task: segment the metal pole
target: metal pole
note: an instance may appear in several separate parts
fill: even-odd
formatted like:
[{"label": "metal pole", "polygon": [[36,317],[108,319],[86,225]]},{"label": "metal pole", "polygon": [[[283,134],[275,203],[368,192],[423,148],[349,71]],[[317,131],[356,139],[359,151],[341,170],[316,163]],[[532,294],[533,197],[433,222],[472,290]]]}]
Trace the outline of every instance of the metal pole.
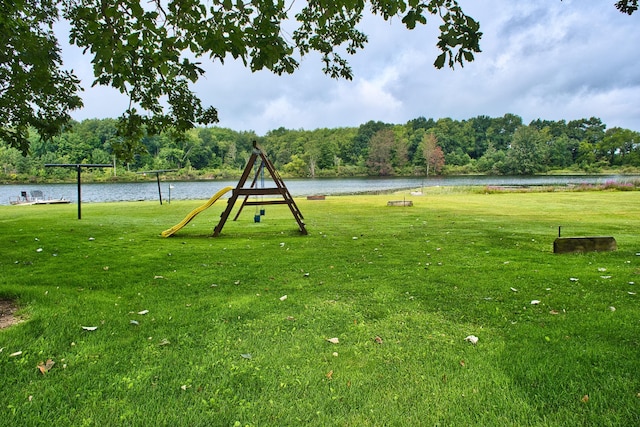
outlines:
[{"label": "metal pole", "polygon": [[78,205],[78,220],[82,219],[81,218],[81,167],[82,166],[78,165],[76,166],[77,170],[77,185]]},{"label": "metal pole", "polygon": [[158,172],[156,174],[157,178],[157,182],[159,197],[160,203],[162,206],[162,198],[160,182],[160,176],[159,178],[160,173]]}]

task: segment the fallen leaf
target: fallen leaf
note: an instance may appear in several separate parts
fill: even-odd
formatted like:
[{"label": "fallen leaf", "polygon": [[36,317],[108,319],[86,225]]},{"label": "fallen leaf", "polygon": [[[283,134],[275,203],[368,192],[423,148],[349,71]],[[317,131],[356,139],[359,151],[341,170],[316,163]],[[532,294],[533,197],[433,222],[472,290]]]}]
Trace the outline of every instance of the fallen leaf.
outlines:
[{"label": "fallen leaf", "polygon": [[288,298],[287,295],[284,295],[279,298],[281,300],[279,301],[284,301]]},{"label": "fallen leaf", "polygon": [[145,315],[149,313],[149,310],[141,310],[143,311],[139,311],[137,314],[141,315]]},{"label": "fallen leaf", "polygon": [[158,346],[165,346],[170,344],[170,341],[166,339],[163,339],[159,344],[158,342]]},{"label": "fallen leaf", "polygon": [[476,345],[479,339],[478,337],[473,335],[470,335],[465,338],[465,341],[467,341],[473,344],[474,345]]},{"label": "fallen leaf", "polygon": [[338,352],[334,352],[331,354],[335,357],[338,357],[339,356]]},{"label": "fallen leaf", "polygon": [[19,351],[12,353],[8,356],[11,357],[16,357],[22,355],[23,352],[22,351]]},{"label": "fallen leaf", "polygon": [[40,371],[42,374],[46,374],[53,366],[55,363],[53,360],[49,359],[45,362],[39,362],[41,363],[37,365],[37,367]]},{"label": "fallen leaf", "polygon": [[139,322],[135,320],[130,320],[130,324],[138,326],[136,325],[139,325]]},{"label": "fallen leaf", "polygon": [[375,342],[379,344],[382,344],[383,342],[382,338],[378,336],[377,335],[374,339]]},{"label": "fallen leaf", "polygon": [[186,391],[188,387],[187,385],[183,385],[179,388],[181,388],[181,390]]},{"label": "fallen leaf", "polygon": [[582,404],[583,403],[587,403],[589,401],[589,397],[588,395],[584,395],[581,399]]},{"label": "fallen leaf", "polygon": [[465,362],[464,360],[460,360],[460,363],[459,361],[460,366],[464,367],[465,366]]},{"label": "fallen leaf", "polygon": [[97,330],[98,327],[96,326],[82,326],[82,329],[88,331],[93,331]]},{"label": "fallen leaf", "polygon": [[333,338],[331,338],[327,339],[327,341],[334,344],[338,344],[339,342],[339,338],[335,337]]},{"label": "fallen leaf", "polygon": [[515,287],[510,287],[510,290],[514,292],[518,292],[518,289],[514,288]]},{"label": "fallen leaf", "polygon": [[540,304],[540,301],[538,300],[532,300],[531,303],[531,305],[536,305]]},{"label": "fallen leaf", "polygon": [[558,315],[560,313],[556,310],[552,310],[551,309],[550,314],[554,315]]},{"label": "fallen leaf", "polygon": [[326,377],[330,380],[332,380],[333,370],[330,370],[326,375]]},{"label": "fallen leaf", "polygon": [[241,354],[241,356],[242,358],[251,360],[252,358],[252,354],[248,353],[243,353],[245,354]]},{"label": "fallen leaf", "polygon": [[159,275],[157,275],[153,277],[155,278],[153,279],[164,279],[164,277]]},{"label": "fallen leaf", "polygon": [[613,312],[617,310],[616,309],[614,306],[610,306],[609,309],[609,310]]},{"label": "fallen leaf", "polygon": [[291,316],[287,316],[286,320],[290,321],[294,321],[296,320],[295,317]]},{"label": "fallen leaf", "polygon": [[576,278],[573,278],[573,277],[569,279],[571,281],[576,282],[580,279]]}]

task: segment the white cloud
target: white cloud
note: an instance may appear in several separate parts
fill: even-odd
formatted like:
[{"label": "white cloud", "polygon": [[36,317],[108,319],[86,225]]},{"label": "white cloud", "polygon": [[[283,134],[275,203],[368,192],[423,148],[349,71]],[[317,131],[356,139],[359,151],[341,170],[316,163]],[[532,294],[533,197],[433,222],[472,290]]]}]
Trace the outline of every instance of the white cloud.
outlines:
[{"label": "white cloud", "polygon": [[[640,54],[640,28],[635,15],[631,17],[617,12],[611,3],[598,0],[570,0],[540,3],[505,0],[487,0],[482,2],[462,1],[463,8],[481,23],[484,36],[481,42],[482,53],[476,54],[476,61],[456,70],[436,70],[432,65],[437,55],[437,18],[430,19],[427,26],[411,31],[406,30],[398,18],[389,24],[376,17],[364,19],[363,29],[369,36],[369,45],[350,60],[354,73],[354,81],[332,80],[321,72],[322,65],[316,55],[303,58],[300,69],[293,76],[275,76],[267,72],[252,73],[237,62],[207,65],[207,76],[195,86],[204,103],[218,108],[222,126],[240,130],[255,130],[259,135],[282,126],[290,129],[349,126],[357,126],[370,120],[400,123],[419,117],[466,119],[481,115],[500,116],[507,113],[521,115],[526,123],[534,119],[569,120],[593,116],[600,117],[609,127],[618,126],[640,130]],[[85,109],[73,115],[79,119],[93,117],[117,117],[126,107],[126,100],[112,90],[93,88],[85,93]],[[89,58],[79,59],[77,51],[67,50],[65,58],[89,86],[92,79]]]}]

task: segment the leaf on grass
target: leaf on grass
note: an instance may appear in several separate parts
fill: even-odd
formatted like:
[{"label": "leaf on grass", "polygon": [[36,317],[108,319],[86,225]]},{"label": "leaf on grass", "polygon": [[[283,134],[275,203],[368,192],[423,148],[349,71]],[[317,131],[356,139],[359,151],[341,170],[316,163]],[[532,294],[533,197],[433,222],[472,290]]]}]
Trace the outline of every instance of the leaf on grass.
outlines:
[{"label": "leaf on grass", "polygon": [[22,355],[23,352],[22,351],[19,351],[12,353],[8,356],[11,357],[16,357]]},{"label": "leaf on grass", "polygon": [[82,329],[88,331],[93,331],[97,330],[98,327],[96,326],[82,326]]},{"label": "leaf on grass", "polygon": [[576,282],[580,279],[576,278],[571,277],[569,280],[575,282]]},{"label": "leaf on grass", "polygon": [[551,309],[550,314],[554,315],[558,315],[560,313],[556,310],[552,310]]},{"label": "leaf on grass", "polygon": [[147,315],[145,314],[149,313],[149,310],[144,310],[140,311],[136,314],[143,315]]},{"label": "leaf on grass", "polygon": [[378,336],[377,335],[374,339],[375,342],[379,344],[382,344],[383,342],[382,338]]},{"label": "leaf on grass", "polygon": [[510,287],[510,290],[514,292],[518,292],[518,289],[514,288],[515,287]]},{"label": "leaf on grass", "polygon": [[540,304],[540,300],[532,300],[531,303],[531,305],[538,305]]},{"label": "leaf on grass", "polygon": [[136,325],[139,325],[139,322],[135,320],[130,320],[130,324],[138,326]]},{"label": "leaf on grass", "polygon": [[241,354],[241,357],[245,359],[251,360],[252,358],[252,354],[248,353],[243,353],[245,354]]},{"label": "leaf on grass", "polygon": [[582,404],[583,403],[587,403],[589,401],[589,397],[588,395],[584,395],[581,399]]},{"label": "leaf on grass", "polygon": [[279,301],[284,301],[288,298],[287,295],[284,295],[279,298],[281,300]]},{"label": "leaf on grass", "polygon": [[164,277],[160,275],[156,275],[155,277],[154,275],[154,279],[164,279]]},{"label": "leaf on grass", "polygon": [[613,312],[617,310],[616,309],[614,306],[610,306],[609,309],[609,310]]},{"label": "leaf on grass", "polygon": [[159,344],[158,342],[158,346],[165,346],[170,345],[170,341],[166,339],[163,339]]},{"label": "leaf on grass", "polygon": [[464,360],[460,360],[459,365],[460,363],[460,366],[464,367],[466,365]]},{"label": "leaf on grass", "polygon": [[330,380],[332,380],[333,370],[330,370],[326,375],[326,377]]},{"label": "leaf on grass", "polygon": [[36,366],[43,375],[47,373],[53,367],[55,363],[53,360],[49,359],[45,362],[41,362]]},{"label": "leaf on grass", "polygon": [[479,339],[477,336],[473,335],[470,335],[465,338],[465,341],[467,341],[473,344],[474,345],[476,345]]},{"label": "leaf on grass", "polygon": [[339,342],[339,338],[336,337],[327,339],[325,340],[333,344],[338,344]]}]

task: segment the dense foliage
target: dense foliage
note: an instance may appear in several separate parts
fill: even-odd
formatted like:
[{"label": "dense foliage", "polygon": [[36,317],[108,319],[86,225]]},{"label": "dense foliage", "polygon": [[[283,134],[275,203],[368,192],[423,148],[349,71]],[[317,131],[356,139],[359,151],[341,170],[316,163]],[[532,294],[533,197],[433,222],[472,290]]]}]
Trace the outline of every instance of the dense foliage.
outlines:
[{"label": "dense foliage", "polygon": [[59,2],[48,0],[1,0],[0,39],[5,50],[0,55],[0,137],[25,153],[29,148],[29,130],[32,126],[43,136],[49,136],[61,130],[70,120],[69,111],[82,107],[79,82],[72,71],[63,70],[58,41],[52,25],[62,18],[69,24],[69,41],[90,55],[95,79],[93,84],[111,86],[129,97],[130,104],[118,121],[117,132],[123,138],[111,149],[121,158],[130,160],[145,148],[139,143],[144,135],[172,131],[180,134],[199,125],[208,125],[218,121],[216,108],[204,105],[191,87],[204,73],[202,61],[240,60],[253,71],[265,69],[277,74],[292,73],[297,69],[300,58],[311,53],[319,54],[325,73],[332,77],[351,79],[352,72],[346,57],[364,48],[368,38],[358,27],[366,12],[389,20],[397,17],[410,30],[432,18],[439,21],[439,36],[436,44],[441,52],[433,64],[439,68],[472,61],[482,35],[477,22],[465,14],[456,0],[429,0],[309,1],[298,3],[292,1],[172,0],[66,0]]},{"label": "dense foliage", "polygon": [[[526,125],[518,115],[506,114],[501,117],[478,116],[467,120],[416,118],[404,124],[393,124],[371,121],[356,128],[345,128],[305,130],[275,129],[261,137],[250,131],[241,132],[217,127],[201,127],[190,130],[180,139],[169,133],[143,137],[144,151],[126,164],[116,160],[115,149],[122,139],[117,133],[118,121],[113,119],[87,120],[76,124],[49,141],[32,136],[30,156],[24,157],[7,143],[0,145],[0,167],[5,180],[20,179],[52,179],[70,177],[72,172],[62,169],[44,169],[45,163],[116,163],[117,177],[135,177],[134,172],[162,169],[180,169],[180,176],[186,178],[236,177],[244,167],[255,139],[264,148],[281,173],[296,177],[422,175],[468,173],[526,175],[557,170],[573,170],[577,172],[596,172],[604,168],[625,168],[630,171],[640,167],[640,132],[615,127],[608,129],[599,118],[559,121],[535,120]],[[104,170],[103,178],[112,179],[113,170]]]},{"label": "dense foliage", "polygon": [[[63,19],[69,26],[69,41],[90,56],[95,79],[91,84],[111,86],[129,97],[129,106],[118,120],[116,129],[120,138],[109,147],[119,158],[132,162],[134,155],[145,152],[143,136],[171,132],[179,135],[199,125],[209,125],[218,122],[217,109],[203,104],[191,87],[204,73],[202,61],[240,60],[253,71],[266,69],[278,74],[295,72],[302,56],[314,53],[320,58],[325,74],[335,78],[352,78],[352,71],[346,58],[364,48],[368,39],[358,26],[366,14],[376,15],[387,21],[397,18],[408,30],[434,19],[438,25],[438,39],[436,45],[440,52],[434,62],[435,68],[452,67],[471,61],[480,50],[480,24],[465,13],[456,0],[316,0],[299,2],[284,0],[273,1],[191,0],[0,0],[0,42],[4,49],[0,54],[0,139],[25,153],[30,149],[30,130],[34,129],[44,138],[60,133],[71,120],[69,112],[82,107],[80,82],[71,70],[64,70],[54,24]],[[614,4],[620,12],[630,15],[638,9],[638,0],[621,0]]]}]

